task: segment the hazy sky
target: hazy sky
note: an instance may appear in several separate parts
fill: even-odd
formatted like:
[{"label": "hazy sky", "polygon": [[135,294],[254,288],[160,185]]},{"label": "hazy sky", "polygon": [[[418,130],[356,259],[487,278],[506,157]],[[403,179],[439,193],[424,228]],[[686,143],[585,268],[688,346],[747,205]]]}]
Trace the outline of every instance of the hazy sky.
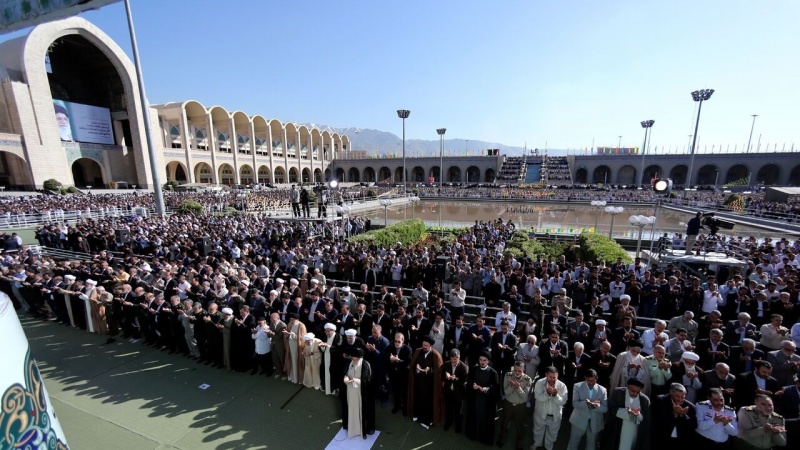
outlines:
[{"label": "hazy sky", "polygon": [[[377,129],[401,135],[401,122],[395,111],[401,108],[412,110],[406,126],[407,138],[437,139],[435,128],[447,127],[447,137],[481,140],[528,147],[575,148],[616,145],[621,134],[623,146],[640,146],[644,137],[640,121],[654,118],[652,146],[684,146],[693,132],[696,107],[689,92],[705,87],[717,90],[703,107],[698,146],[746,145],[753,114],[758,114],[753,141],[788,147],[798,138],[800,111],[800,53],[796,48],[800,42],[800,1],[674,0],[667,2],[619,1],[359,1],[133,0],[132,7],[150,103],[195,99],[208,106],[215,105],[287,121]],[[122,2],[83,15],[107,33],[130,54],[130,44]]]}]

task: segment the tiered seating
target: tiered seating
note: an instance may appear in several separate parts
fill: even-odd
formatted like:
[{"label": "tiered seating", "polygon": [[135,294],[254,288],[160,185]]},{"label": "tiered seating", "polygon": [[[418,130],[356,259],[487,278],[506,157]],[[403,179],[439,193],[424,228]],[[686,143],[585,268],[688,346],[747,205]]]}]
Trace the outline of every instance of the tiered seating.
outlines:
[{"label": "tiered seating", "polygon": [[524,155],[519,157],[507,157],[500,170],[496,178],[496,182],[506,184],[516,184],[525,179],[527,168],[527,166]]},{"label": "tiered seating", "polygon": [[559,185],[572,184],[571,172],[569,166],[568,161],[566,156],[545,156],[542,166],[542,180],[547,184],[557,184]]}]

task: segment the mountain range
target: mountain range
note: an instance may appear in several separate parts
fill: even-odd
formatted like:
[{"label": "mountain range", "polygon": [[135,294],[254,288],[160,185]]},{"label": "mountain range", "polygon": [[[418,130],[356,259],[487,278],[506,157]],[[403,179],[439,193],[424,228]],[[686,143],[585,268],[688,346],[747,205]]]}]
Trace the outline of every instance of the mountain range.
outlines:
[{"label": "mountain range", "polygon": [[[394,134],[380,130],[353,128],[330,128],[341,134],[345,134],[350,138],[352,150],[358,151],[362,150],[371,155],[383,156],[402,155],[402,139]],[[444,154],[448,156],[481,155],[487,149],[499,149],[501,154],[512,156],[521,156],[526,149],[520,147],[510,146],[499,143],[476,140],[456,139],[443,139]],[[411,157],[440,156],[440,140],[406,139],[406,156]],[[547,154],[566,154],[566,150],[557,150],[549,149]],[[324,129],[327,127],[318,125],[318,128]]]}]

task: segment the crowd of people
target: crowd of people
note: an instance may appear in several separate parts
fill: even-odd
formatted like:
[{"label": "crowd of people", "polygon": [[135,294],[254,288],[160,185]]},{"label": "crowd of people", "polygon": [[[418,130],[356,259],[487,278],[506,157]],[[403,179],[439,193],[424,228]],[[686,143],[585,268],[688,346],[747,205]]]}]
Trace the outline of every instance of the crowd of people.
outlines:
[{"label": "crowd of people", "polygon": [[527,169],[527,165],[524,157],[507,157],[496,176],[496,181],[501,182],[507,181],[510,182],[517,182],[524,180]]},{"label": "crowd of people", "polygon": [[549,184],[560,184],[565,181],[569,184],[572,182],[571,172],[567,158],[564,156],[547,156],[543,159],[542,170],[542,179],[546,181]]},{"label": "crowd of people", "polygon": [[[634,263],[548,259],[531,255],[518,259],[504,251],[516,228],[509,221],[478,222],[449,243],[383,246],[348,242],[344,236],[369,230],[368,222],[353,218],[348,229],[325,234],[318,224],[278,222],[262,214],[235,216],[176,214],[166,217],[112,217],[44,226],[38,233],[44,243],[89,249],[84,261],[62,261],[35,255],[20,244],[3,254],[0,286],[24,313],[107,336],[109,343],[120,337],[232,371],[258,373],[338,396],[347,434],[365,437],[376,429],[375,408],[379,403],[410,417],[423,427],[442,426],[482,443],[505,445],[513,427],[516,449],[532,440],[534,447],[554,448],[562,421],[570,421],[569,447],[639,449],[658,443],[765,448],[797,443],[800,356],[794,353],[800,341],[798,271],[800,243],[786,240],[743,241],[752,265],[745,270],[723,270],[705,280],[687,276],[674,267]],[[111,238],[118,229],[128,230],[131,242],[120,247]],[[21,243],[18,236],[4,236],[4,241]]]}]

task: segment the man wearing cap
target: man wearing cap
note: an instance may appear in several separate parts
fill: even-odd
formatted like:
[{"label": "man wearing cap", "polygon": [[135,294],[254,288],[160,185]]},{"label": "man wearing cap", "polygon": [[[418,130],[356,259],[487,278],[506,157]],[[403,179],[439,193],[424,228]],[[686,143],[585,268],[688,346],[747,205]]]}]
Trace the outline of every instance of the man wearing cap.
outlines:
[{"label": "man wearing cap", "polygon": [[351,356],[351,360],[346,369],[343,381],[346,391],[342,396],[342,420],[343,428],[348,431],[348,437],[361,436],[365,439],[375,433],[375,403],[372,393],[372,372],[370,364],[363,359],[364,354],[363,349],[357,348]]},{"label": "man wearing cap", "polygon": [[427,430],[432,424],[441,424],[443,420],[444,409],[441,389],[442,385],[440,381],[442,377],[441,370],[443,364],[441,355],[431,347],[435,341],[428,336],[422,338],[421,348],[415,351],[409,365],[408,410],[411,414],[414,421],[418,421]]},{"label": "man wearing cap", "polygon": [[672,376],[671,382],[682,384],[686,390],[685,396],[688,401],[693,403],[697,397],[697,392],[702,388],[703,370],[697,363],[700,358],[696,353],[688,351],[681,354],[681,360],[671,368]]},{"label": "man wearing cap", "polygon": [[95,327],[95,323],[93,319],[92,304],[96,301],[98,295],[96,291],[97,281],[88,278],[84,283],[84,288],[82,292],[78,297],[83,301],[83,311],[85,315],[82,318],[82,323],[86,323],[86,328],[88,332],[92,333],[96,332]]},{"label": "man wearing cap", "polygon": [[452,349],[449,354],[450,358],[449,362],[444,364],[442,368],[442,379],[443,385],[442,389],[445,405],[445,419],[444,430],[448,430],[455,423],[455,432],[460,434],[463,424],[463,403],[468,372],[468,366],[460,360],[461,352],[457,349]]},{"label": "man wearing cap", "polygon": [[645,395],[649,394],[650,388],[649,366],[643,355],[641,355],[642,342],[638,340],[630,340],[628,350],[619,354],[616,361],[611,377],[611,388],[616,388],[626,386],[629,379],[635,378],[641,381]]},{"label": "man wearing cap", "polygon": [[303,377],[302,381],[304,386],[318,390],[321,388],[320,371],[320,365],[322,357],[320,349],[321,340],[316,338],[314,334],[309,332],[303,335],[304,347],[303,346],[304,369]]},{"label": "man wearing cap", "polygon": [[251,337],[255,344],[254,364],[251,375],[255,375],[260,367],[260,375],[272,376],[274,370],[272,356],[272,343],[270,335],[270,327],[268,326],[266,317],[260,316],[257,321],[257,326],[252,332]]},{"label": "man wearing cap", "polygon": [[603,448],[618,450],[644,450],[650,448],[650,399],[643,392],[644,384],[640,379],[633,377],[628,379],[625,386],[614,388],[608,398],[608,410],[605,429],[606,441]]},{"label": "man wearing cap", "polygon": [[597,383],[597,372],[590,368],[585,374],[583,382],[576,383],[572,391],[573,401],[572,399],[573,411],[570,417],[571,431],[570,438],[567,450],[578,450],[579,444],[585,435],[586,441],[586,450],[595,450],[598,435],[604,429],[605,415],[608,411],[607,396],[607,390]]},{"label": "man wearing cap", "polygon": [[491,358],[488,350],[482,350],[477,358],[478,364],[470,368],[465,386],[465,390],[467,398],[467,406],[465,435],[472,440],[477,440],[484,444],[490,445],[494,442],[496,411],[496,404],[501,395],[498,375],[496,371],[488,365]]},{"label": "man wearing cap", "polygon": [[343,362],[340,353],[340,348],[342,341],[341,335],[336,332],[336,325],[332,323],[326,323],[324,326],[325,339],[319,345],[322,356],[320,371],[321,385],[324,389],[326,395],[333,395],[340,387],[339,376],[344,370],[342,367]]},{"label": "man wearing cap", "polygon": [[284,365],[287,372],[288,380],[292,383],[299,384],[303,382],[304,366],[305,361],[303,351],[305,343],[303,339],[307,332],[305,325],[300,321],[298,313],[293,313],[289,315],[290,321],[283,333],[284,337],[284,344],[287,350]]},{"label": "man wearing cap", "polygon": [[671,383],[669,393],[660,395],[654,398],[651,405],[651,410],[653,415],[652,424],[652,438],[654,442],[658,442],[660,446],[678,447],[692,442],[696,435],[697,420],[694,404],[686,399],[687,392],[685,385],[678,383]]}]

